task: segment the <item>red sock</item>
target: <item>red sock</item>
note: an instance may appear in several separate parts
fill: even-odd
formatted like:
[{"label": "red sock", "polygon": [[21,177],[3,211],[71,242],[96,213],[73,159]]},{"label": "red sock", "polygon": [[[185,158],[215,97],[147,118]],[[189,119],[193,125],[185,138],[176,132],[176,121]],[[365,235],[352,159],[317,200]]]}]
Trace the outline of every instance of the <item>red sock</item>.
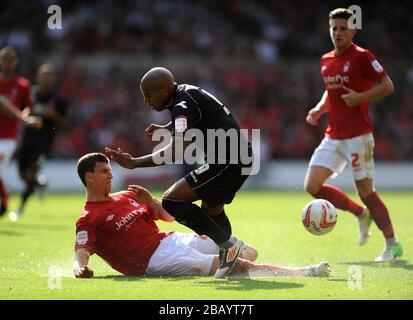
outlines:
[{"label": "red sock", "polygon": [[356,203],[351,199],[341,190],[331,185],[324,184],[316,194],[312,195],[317,198],[327,200],[333,204],[337,208],[343,210],[348,211],[352,213],[356,216],[362,215],[364,208]]},{"label": "red sock", "polygon": [[7,206],[8,199],[9,195],[8,191],[3,182],[2,178],[0,178],[0,192],[1,202],[5,204]]},{"label": "red sock", "polygon": [[386,238],[390,238],[394,237],[394,233],[388,210],[385,205],[376,192],[374,192],[361,200],[368,206],[371,216],[378,227],[383,233]]}]

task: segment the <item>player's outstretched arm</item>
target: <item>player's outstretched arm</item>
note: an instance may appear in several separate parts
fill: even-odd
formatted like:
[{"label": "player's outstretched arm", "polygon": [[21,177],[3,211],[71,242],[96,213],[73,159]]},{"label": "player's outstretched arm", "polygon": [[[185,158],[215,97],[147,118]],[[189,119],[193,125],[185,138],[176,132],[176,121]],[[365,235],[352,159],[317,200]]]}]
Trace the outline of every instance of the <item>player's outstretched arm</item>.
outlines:
[{"label": "player's outstretched arm", "polygon": [[18,109],[14,107],[13,103],[6,98],[4,96],[0,95],[0,111],[2,111],[10,117],[16,120],[23,122],[28,126],[40,129],[41,128],[43,124],[41,118],[37,117],[29,116],[28,112],[23,112]]},{"label": "player's outstretched arm", "polygon": [[128,153],[123,152],[119,147],[117,151],[107,147],[105,147],[105,152],[108,157],[116,162],[120,165],[125,168],[132,169],[140,167],[151,167],[174,163],[178,160],[182,162],[185,149],[192,141],[187,141],[181,136],[177,137],[172,137],[171,141],[168,145],[163,148],[156,151],[151,154],[135,158]]},{"label": "player's outstretched arm", "polygon": [[306,120],[308,123],[314,126],[317,125],[319,119],[323,114],[328,112],[329,110],[329,106],[327,100],[328,96],[328,92],[326,91],[325,91],[321,99],[317,105],[309,111]]},{"label": "player's outstretched arm", "polygon": [[77,249],[75,253],[75,257],[73,265],[73,271],[76,278],[89,278],[93,277],[94,272],[87,266],[90,254],[90,252],[83,248],[79,248],[81,249]]},{"label": "player's outstretched arm", "polygon": [[171,131],[173,126],[172,127],[172,122],[167,123],[169,124],[163,125],[151,124],[145,131],[146,134],[150,137],[152,137],[154,132],[159,129],[166,129],[170,131]]},{"label": "player's outstretched arm", "polygon": [[343,89],[348,93],[341,95],[342,98],[349,107],[353,106],[358,105],[365,102],[370,102],[380,100],[389,95],[394,91],[394,86],[389,76],[385,76],[379,80],[378,84],[374,86],[369,90],[362,92],[358,92],[343,85]]},{"label": "player's outstretched arm", "polygon": [[171,222],[175,221],[175,218],[168,213],[162,206],[161,202],[158,199],[154,198],[148,190],[140,186],[136,185],[129,185],[128,187],[128,191],[131,191],[135,193],[135,196],[138,201],[149,206],[156,210],[159,219],[167,222]]}]

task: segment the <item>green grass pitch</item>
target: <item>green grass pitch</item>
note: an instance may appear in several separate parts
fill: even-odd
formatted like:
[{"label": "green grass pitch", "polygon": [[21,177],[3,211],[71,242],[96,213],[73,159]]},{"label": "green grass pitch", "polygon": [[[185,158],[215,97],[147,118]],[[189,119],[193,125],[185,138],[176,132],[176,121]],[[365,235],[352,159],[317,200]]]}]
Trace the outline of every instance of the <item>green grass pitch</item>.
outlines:
[{"label": "green grass pitch", "polygon": [[[209,299],[213,300],[242,299],[272,300],[281,299],[413,299],[413,235],[412,192],[381,192],[382,196],[389,208],[396,232],[404,247],[405,253],[401,259],[392,263],[377,264],[371,261],[383,250],[384,241],[377,227],[373,226],[369,243],[364,247],[357,246],[358,230],[356,219],[349,213],[338,211],[338,221],[334,230],[329,234],[321,237],[313,236],[304,229],[300,221],[302,208],[311,198],[301,192],[240,192],[231,205],[226,208],[232,222],[234,234],[258,248],[260,254],[257,262],[269,262],[290,266],[313,264],[323,260],[330,262],[333,273],[329,279],[305,278],[232,278],[218,279],[203,277],[125,277],[113,270],[97,256],[91,256],[90,265],[95,272],[95,279],[75,279],[72,274],[73,248],[75,233],[74,223],[82,210],[84,195],[76,194],[58,195],[50,194],[44,202],[34,197],[30,200],[23,218],[16,223],[10,223],[6,217],[0,219],[0,299],[153,299],[157,300],[176,299]],[[173,229],[186,232],[191,231],[177,224],[158,223],[163,230]],[[63,275],[60,282],[51,276],[57,265]],[[11,200],[11,207],[15,207],[18,199],[14,196]]]}]

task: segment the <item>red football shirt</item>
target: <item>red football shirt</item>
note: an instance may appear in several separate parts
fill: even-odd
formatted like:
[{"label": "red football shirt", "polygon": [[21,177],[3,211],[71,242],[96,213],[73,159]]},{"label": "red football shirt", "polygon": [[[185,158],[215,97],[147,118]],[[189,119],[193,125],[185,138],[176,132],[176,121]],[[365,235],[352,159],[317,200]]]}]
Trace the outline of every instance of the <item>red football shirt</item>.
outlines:
[{"label": "red football shirt", "polygon": [[326,136],[336,139],[343,139],[350,138],[372,132],[373,128],[368,112],[370,103],[366,102],[352,107],[347,106],[341,95],[348,92],[341,87],[343,85],[358,92],[366,91],[372,88],[373,83],[388,75],[371,52],[356,45],[352,44],[350,48],[340,55],[337,56],[334,50],[323,55],[321,59],[321,73],[324,83],[325,88],[328,92],[329,114],[329,119],[326,131]]},{"label": "red football shirt", "polygon": [[113,268],[123,274],[128,275],[142,275],[145,271],[151,256],[158,246],[161,240],[169,234],[160,231],[154,221],[153,209],[137,202],[133,192],[126,191],[110,194],[110,200],[102,202],[86,202],[83,213],[76,223],[76,238],[75,249],[84,248],[91,252],[91,254],[95,253],[104,260]]},{"label": "red football shirt", "polygon": [[[9,80],[5,80],[0,73],[0,95],[4,96],[12,102],[15,106],[21,110],[28,106],[32,107],[33,104],[31,100],[30,88],[30,84],[29,80],[19,76],[15,76]],[[18,121],[8,116],[4,112],[0,111],[0,139],[17,139],[19,131],[19,125]]]}]

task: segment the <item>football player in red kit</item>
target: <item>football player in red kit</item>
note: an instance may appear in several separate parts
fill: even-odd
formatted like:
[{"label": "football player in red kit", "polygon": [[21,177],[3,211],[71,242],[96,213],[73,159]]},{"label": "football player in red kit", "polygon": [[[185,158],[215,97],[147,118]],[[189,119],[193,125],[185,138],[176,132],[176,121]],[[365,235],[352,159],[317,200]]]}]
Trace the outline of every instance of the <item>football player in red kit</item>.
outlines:
[{"label": "football player in red kit", "polygon": [[[76,223],[75,259],[73,268],[75,276],[79,278],[89,278],[93,276],[93,272],[88,266],[89,255],[95,253],[107,262],[112,268],[125,275],[133,276],[148,275],[167,275],[171,276],[188,275],[214,275],[219,265],[219,246],[208,237],[193,233],[188,234],[171,231],[167,232],[160,232],[154,220],[174,221],[173,217],[163,208],[161,202],[154,198],[146,189],[135,185],[129,186],[128,190],[110,194],[113,176],[109,160],[103,153],[94,153],[86,155],[79,159],[77,168],[79,176],[86,188],[87,198],[83,213]],[[328,263],[323,262],[319,264],[300,268],[283,267],[271,264],[258,264],[253,262],[257,256],[257,250],[245,244],[242,252],[230,274],[235,275],[266,276],[328,276],[330,272]]]},{"label": "football player in red kit", "polygon": [[30,96],[30,82],[26,79],[16,74],[16,69],[19,62],[16,50],[8,45],[0,50],[0,145],[0,216],[6,212],[8,205],[8,191],[2,180],[2,174],[9,162],[15,150],[19,133],[19,121],[39,129],[42,125],[41,118],[29,116],[30,109],[33,105]]},{"label": "football player in red kit", "polygon": [[[330,114],[324,139],[314,152],[310,161],[304,184],[305,190],[316,198],[326,199],[340,209],[349,211],[358,217],[360,230],[359,244],[364,245],[370,235],[369,227],[372,219],[382,232],[386,240],[386,245],[381,255],[377,257],[375,261],[390,261],[402,255],[403,251],[402,247],[395,235],[387,208],[374,188],[374,163],[373,152],[374,148],[373,127],[368,114],[368,110],[371,102],[382,99],[392,93],[394,89],[392,82],[385,70],[371,52],[354,44],[352,41],[357,29],[349,27],[349,20],[352,16],[352,12],[347,9],[339,8],[329,13],[330,36],[335,49],[323,55],[321,59],[321,74],[324,82],[325,90],[320,102],[308,112],[306,121],[312,125],[316,125],[320,117],[325,113]],[[352,166],[353,176],[358,194],[365,206],[361,206],[352,200],[340,189],[324,182],[331,176],[340,173],[349,162]]]}]

